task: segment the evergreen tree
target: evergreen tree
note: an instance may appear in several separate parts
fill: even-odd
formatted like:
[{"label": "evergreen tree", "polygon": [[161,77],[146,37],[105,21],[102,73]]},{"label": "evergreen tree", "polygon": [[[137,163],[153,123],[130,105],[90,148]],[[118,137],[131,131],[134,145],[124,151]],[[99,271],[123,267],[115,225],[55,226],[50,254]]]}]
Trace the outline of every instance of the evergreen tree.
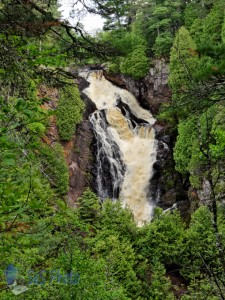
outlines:
[{"label": "evergreen tree", "polygon": [[132,15],[131,12],[131,4],[132,4],[131,0],[122,1],[120,0],[93,0],[96,6],[97,13],[99,14],[106,19],[105,23],[104,24],[104,30],[120,29],[124,27],[126,27],[131,24]]},{"label": "evergreen tree", "polygon": [[[182,96],[186,90],[187,91],[189,86],[194,83],[194,78],[193,74],[198,66],[198,55],[196,51],[196,46],[188,31],[185,27],[181,27],[177,33],[175,38],[171,52],[170,61],[170,66],[169,85],[172,90],[173,94],[173,100],[175,105],[180,105],[182,102]],[[182,107],[178,107],[184,111],[188,109],[186,106]]]},{"label": "evergreen tree", "polygon": [[182,12],[185,5],[182,1],[178,0],[174,1],[153,1],[141,2],[141,5],[137,9],[137,13],[136,22],[141,29],[148,43],[148,46],[150,50],[153,48],[154,52],[157,56],[168,54],[172,45],[172,41],[171,36],[174,36],[177,30],[182,23]]}]

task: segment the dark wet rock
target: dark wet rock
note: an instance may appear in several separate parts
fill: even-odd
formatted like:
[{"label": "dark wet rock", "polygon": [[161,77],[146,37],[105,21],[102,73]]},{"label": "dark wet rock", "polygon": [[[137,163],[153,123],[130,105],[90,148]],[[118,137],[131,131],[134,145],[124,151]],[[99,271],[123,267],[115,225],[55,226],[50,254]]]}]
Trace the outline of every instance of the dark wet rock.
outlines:
[{"label": "dark wet rock", "polygon": [[179,188],[173,188],[169,190],[163,195],[162,195],[157,204],[157,206],[161,207],[165,212],[172,212],[176,209],[180,210],[181,217],[187,222],[191,221],[190,220],[191,212],[191,202],[188,198],[187,193],[186,191]]},{"label": "dark wet rock", "polygon": [[104,70],[104,66],[103,65],[95,64],[91,64],[93,65],[89,65],[89,70]]},{"label": "dark wet rock", "polygon": [[125,82],[131,78],[125,76],[121,74],[111,74],[107,72],[104,71],[104,75],[106,79],[113,83],[115,85],[121,88],[123,88],[129,90],[128,86],[127,88],[127,82]]},{"label": "dark wet rock", "polygon": [[70,173],[68,199],[69,205],[73,206],[76,204],[77,198],[81,196],[83,192],[86,187],[91,187],[94,185],[93,181],[92,170],[93,160],[92,147],[94,136],[92,129],[91,124],[88,118],[90,114],[96,110],[96,105],[81,91],[88,87],[89,83],[84,79],[79,76],[76,82],[81,92],[81,98],[85,104],[85,109],[82,122],[78,126],[75,134],[72,140],[63,147],[67,149],[67,163],[69,167],[69,175]]},{"label": "dark wet rock", "polygon": [[181,299],[182,295],[183,295],[187,294],[188,288],[187,288],[190,282],[180,274],[180,266],[176,264],[170,264],[166,266],[166,276],[170,281],[172,285],[171,288],[174,294],[176,299]]},{"label": "dark wet rock", "polygon": [[143,108],[151,110],[154,115],[157,114],[162,103],[168,103],[171,98],[171,94],[170,90],[168,86],[168,82],[169,68],[167,62],[162,59],[153,61],[152,66],[149,70],[148,75],[144,78],[139,80],[135,80],[126,75],[116,74],[109,74],[106,72],[104,72],[104,76],[110,81],[116,85],[122,88],[126,88],[128,90],[136,97],[140,104]]},{"label": "dark wet rock", "polygon": [[76,82],[78,86],[80,91],[82,91],[90,85],[90,83],[82,77],[78,76],[76,80]]},{"label": "dark wet rock", "polygon": [[91,113],[92,113],[97,109],[95,103],[88,98],[88,96],[82,92],[81,93],[81,98],[83,101],[85,105],[85,110],[83,116],[83,120],[87,120]]},{"label": "dark wet rock", "polygon": [[[153,175],[148,193],[150,198],[155,202],[157,206],[167,209],[171,207],[175,204],[185,219],[188,219],[190,215],[190,202],[188,196],[188,192],[190,185],[175,169],[175,164],[173,158],[173,148],[175,143],[177,132],[169,132],[167,124],[163,124],[157,121],[153,126],[155,133],[155,137],[157,141],[157,159],[154,165]],[[105,77],[118,87],[127,89],[136,97],[142,107],[151,111],[155,117],[158,113],[161,105],[170,101],[171,97],[171,93],[168,86],[168,76],[169,72],[168,65],[165,60],[155,60],[146,77],[141,80],[136,81],[127,76],[119,74],[110,74],[104,71]],[[73,162],[70,167],[72,174],[70,181],[71,193],[73,201],[80,195],[85,187],[89,185],[94,186],[94,182],[90,179],[92,174],[96,177],[94,165],[95,161],[96,145],[94,145],[94,138],[90,124],[87,117],[96,109],[95,105],[86,95],[82,93],[82,98],[86,105],[86,111],[84,115],[84,120],[78,128],[75,139],[75,148],[80,149],[73,156]],[[131,113],[126,104],[122,103],[118,100],[118,106],[124,114]],[[105,184],[109,184],[110,172],[107,162],[105,162]],[[81,90],[85,89],[89,84],[84,78],[77,80]],[[94,70],[103,70],[102,66],[98,66],[94,65],[89,69]],[[144,123],[143,120],[135,120],[136,123]]]},{"label": "dark wet rock", "polygon": [[148,124],[148,122],[135,116],[131,111],[130,107],[120,99],[117,100],[117,105],[116,105],[121,111],[124,116],[126,116],[126,114],[128,114],[128,118],[132,121],[138,124]]},{"label": "dark wet rock", "polygon": [[[173,206],[176,202],[178,206],[178,204],[179,200],[181,203],[186,202],[185,200],[187,197],[186,193],[184,191],[178,190],[174,188],[172,188],[164,194],[158,204],[158,205],[164,209],[171,208],[169,207]],[[179,206],[183,206],[181,205],[179,205]]]},{"label": "dark wet rock", "polygon": [[171,136],[169,135],[164,135],[164,137],[163,135],[161,139],[165,144],[170,145],[171,141]]},{"label": "dark wet rock", "polygon": [[164,131],[165,128],[166,127],[161,124],[157,122],[153,125],[153,127],[157,136],[159,134],[163,131]]},{"label": "dark wet rock", "polygon": [[74,205],[78,197],[81,196],[85,188],[93,185],[93,181],[91,173],[91,164],[92,158],[91,145],[93,141],[93,134],[91,129],[91,125],[89,120],[84,120],[78,127],[74,139],[73,147],[71,150],[71,155],[69,167],[70,174],[69,193],[69,204]]},{"label": "dark wet rock", "polygon": [[188,222],[190,221],[191,213],[191,204],[189,198],[188,200],[186,195],[186,199],[184,198],[185,200],[177,202],[177,208],[180,212],[182,218]]}]

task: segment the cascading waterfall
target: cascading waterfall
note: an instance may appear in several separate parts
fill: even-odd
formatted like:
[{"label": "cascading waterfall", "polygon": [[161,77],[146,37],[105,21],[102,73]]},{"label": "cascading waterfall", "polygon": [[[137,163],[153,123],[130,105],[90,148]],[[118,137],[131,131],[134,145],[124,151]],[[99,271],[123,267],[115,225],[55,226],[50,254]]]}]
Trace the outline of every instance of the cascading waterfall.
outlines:
[{"label": "cascading waterfall", "polygon": [[90,118],[97,141],[97,152],[96,156],[97,166],[97,187],[99,195],[102,199],[108,198],[119,199],[122,201],[124,207],[127,206],[132,210],[136,223],[140,226],[151,219],[153,207],[154,206],[149,192],[150,181],[153,175],[153,165],[156,160],[156,141],[154,137],[154,130],[152,127],[155,121],[150,112],[141,108],[134,96],[126,90],[116,87],[103,77],[102,71],[90,71],[86,78],[90,83],[89,87],[84,90],[84,93],[95,103],[98,110],[93,113]]},{"label": "cascading waterfall", "polygon": [[98,193],[101,199],[109,198],[114,199],[118,199],[119,195],[120,188],[122,184],[125,171],[125,167],[120,157],[120,150],[118,146],[114,141],[113,135],[111,133],[108,129],[108,126],[106,121],[105,114],[103,110],[99,110],[90,115],[90,120],[93,126],[94,131],[97,142],[97,151],[96,156],[97,167],[96,178],[98,190]]}]

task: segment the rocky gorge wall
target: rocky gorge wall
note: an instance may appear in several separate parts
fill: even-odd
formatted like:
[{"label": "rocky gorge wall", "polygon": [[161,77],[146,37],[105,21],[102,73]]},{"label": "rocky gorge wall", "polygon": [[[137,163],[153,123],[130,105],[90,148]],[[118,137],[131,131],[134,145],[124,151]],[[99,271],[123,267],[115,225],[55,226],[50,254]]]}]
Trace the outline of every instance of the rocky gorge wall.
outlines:
[{"label": "rocky gorge wall", "polygon": [[146,77],[140,80],[135,80],[125,75],[117,74],[111,74],[106,71],[104,72],[104,76],[110,81],[119,87],[124,88],[128,90],[133,93],[140,103],[142,107],[150,110],[154,116],[158,113],[161,105],[170,101],[171,97],[171,93],[168,87],[168,79],[169,71],[168,64],[163,60],[156,60],[152,62],[152,65]]},{"label": "rocky gorge wall", "polygon": [[[68,167],[69,173],[69,186],[68,193],[65,198],[69,206],[73,207],[76,206],[77,198],[82,195],[83,192],[86,187],[93,186],[92,173],[92,162],[93,158],[92,153],[92,145],[94,136],[90,125],[89,116],[96,108],[94,103],[90,101],[87,96],[81,93],[81,96],[86,108],[84,112],[82,122],[76,126],[76,131],[70,141],[60,141],[57,125],[56,115],[50,116],[48,130],[46,134],[42,139],[43,142],[51,147],[58,143],[62,144],[64,157]],[[49,99],[42,105],[45,110],[57,111],[59,96],[59,91],[56,87],[41,86],[38,91],[38,97]],[[81,90],[87,87],[88,83],[80,78],[76,81]]]},{"label": "rocky gorge wall", "polygon": [[[173,149],[176,139],[176,133],[171,133],[167,124],[158,121],[153,125],[156,133],[156,139],[158,140],[157,153],[157,160],[154,166],[154,175],[151,181],[151,194],[156,203],[156,205],[164,209],[169,209],[178,208],[184,218],[189,219],[191,210],[191,206],[188,194],[194,195],[188,191],[190,191],[189,181],[182,177],[175,169],[175,164],[173,158]],[[143,79],[138,81],[124,75],[116,74],[110,74],[105,71],[104,76],[111,82],[120,87],[128,90],[135,95],[142,107],[151,111],[156,119],[162,104],[168,103],[171,99],[171,92],[168,85],[169,66],[164,60],[154,60],[147,76]]]},{"label": "rocky gorge wall", "polygon": [[[82,91],[90,84],[86,80],[78,76],[76,82],[81,93],[81,97],[85,104],[86,108],[84,113],[82,122],[77,126],[76,132],[70,142],[61,142],[64,149],[64,154],[69,170],[70,177],[69,181],[68,204],[75,207],[77,199],[83,192],[86,187],[90,187],[95,190],[95,186],[93,168],[95,162],[94,153],[94,136],[88,116],[97,109],[95,105]],[[190,204],[188,196],[189,184],[179,173],[175,171],[172,150],[176,139],[176,135],[170,133],[167,125],[157,121],[154,126],[158,142],[157,149],[157,160],[154,166],[154,174],[151,180],[151,189],[149,192],[157,205],[165,209],[169,209],[176,206],[185,218],[189,218],[190,210]],[[142,107],[151,111],[156,119],[161,105],[170,101],[171,95],[168,85],[168,78],[169,72],[167,63],[163,60],[155,60],[147,75],[144,79],[138,81],[124,75],[118,74],[110,74],[104,70],[104,76],[115,85],[128,90],[136,97]],[[52,120],[49,132],[47,135],[53,142],[58,140],[58,134],[55,120]],[[57,109],[57,101],[58,95],[56,90],[49,104],[53,109]],[[48,92],[44,90],[44,95]],[[193,191],[189,194],[194,195]],[[94,65],[93,69],[97,68]]]},{"label": "rocky gorge wall", "polygon": [[87,82],[81,78],[78,78],[76,82],[81,92],[81,98],[85,104],[85,110],[83,116],[82,122],[78,125],[76,131],[72,140],[72,147],[70,147],[68,155],[69,159],[67,162],[69,167],[69,183],[68,202],[70,206],[76,206],[77,198],[81,196],[85,188],[94,186],[93,174],[92,170],[94,162],[93,152],[93,144],[94,136],[89,119],[89,115],[96,110],[96,105],[81,91],[88,86]]}]

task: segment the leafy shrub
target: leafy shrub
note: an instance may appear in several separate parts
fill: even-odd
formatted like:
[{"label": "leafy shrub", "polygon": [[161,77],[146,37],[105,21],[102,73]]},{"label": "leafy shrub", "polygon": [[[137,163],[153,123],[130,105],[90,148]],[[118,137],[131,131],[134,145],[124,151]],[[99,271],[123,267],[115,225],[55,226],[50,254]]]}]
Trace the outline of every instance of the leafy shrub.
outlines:
[{"label": "leafy shrub", "polygon": [[129,75],[135,79],[139,79],[143,77],[147,74],[149,63],[149,61],[145,53],[146,47],[142,45],[138,45],[133,51],[122,60],[120,67],[122,73]]},{"label": "leafy shrub", "polygon": [[173,40],[173,36],[170,32],[166,32],[161,34],[156,38],[155,43],[153,49],[154,52],[156,56],[169,56],[171,45],[172,47]]},{"label": "leafy shrub", "polygon": [[63,140],[67,141],[71,139],[73,134],[74,134],[76,126],[82,119],[82,115],[84,108],[84,104],[80,98],[80,95],[77,87],[73,85],[66,85],[65,87],[61,89],[60,93],[60,97],[58,105],[57,116],[57,124],[60,138]]},{"label": "leafy shrub", "polygon": [[174,157],[176,164],[176,168],[179,172],[184,173],[188,172],[189,171],[188,167],[192,154],[193,144],[196,138],[197,134],[197,125],[195,117],[191,117],[187,122],[186,120],[180,123],[178,127],[178,135],[174,150]]},{"label": "leafy shrub", "polygon": [[42,150],[41,156],[44,172],[48,177],[50,180],[51,185],[55,188],[57,192],[61,194],[65,194],[68,190],[68,186],[69,176],[68,168],[65,160],[63,154],[62,148],[60,144],[56,144],[53,148],[47,147],[49,146],[44,146]]}]

